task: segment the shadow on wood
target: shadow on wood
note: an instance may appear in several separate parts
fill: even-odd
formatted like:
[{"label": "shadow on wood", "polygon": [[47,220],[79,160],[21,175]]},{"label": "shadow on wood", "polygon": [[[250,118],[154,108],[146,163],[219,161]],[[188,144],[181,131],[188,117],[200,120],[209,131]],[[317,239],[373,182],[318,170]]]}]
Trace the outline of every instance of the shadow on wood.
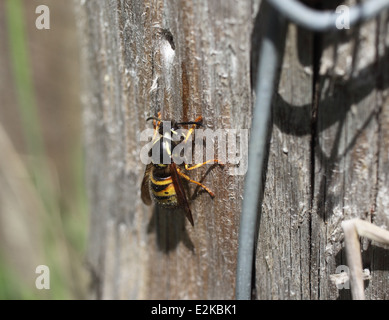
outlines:
[{"label": "shadow on wood", "polygon": [[153,214],[148,225],[147,233],[155,232],[156,236],[157,246],[159,250],[165,253],[168,253],[176,248],[181,241],[190,251],[194,252],[194,245],[189,236],[186,230],[185,225],[185,214],[181,208],[173,209],[164,209],[154,205]]}]

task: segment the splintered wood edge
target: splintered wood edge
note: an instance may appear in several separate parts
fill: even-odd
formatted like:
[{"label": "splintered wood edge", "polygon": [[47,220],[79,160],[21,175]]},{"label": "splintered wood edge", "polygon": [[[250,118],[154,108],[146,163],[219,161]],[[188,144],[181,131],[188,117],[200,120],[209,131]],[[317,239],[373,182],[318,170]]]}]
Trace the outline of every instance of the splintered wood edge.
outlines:
[{"label": "splintered wood edge", "polygon": [[343,273],[329,276],[335,284],[342,284],[346,282],[349,277],[351,286],[352,294],[354,299],[365,299],[364,294],[363,281],[371,278],[370,273],[366,273],[366,269],[362,271],[362,260],[359,240],[359,236],[368,238],[374,241],[386,244],[389,244],[389,231],[383,229],[366,221],[357,218],[342,222],[342,227],[344,232],[347,260],[348,266],[350,271],[349,276],[347,273]]},{"label": "splintered wood edge", "polygon": [[[349,274],[346,272],[342,272],[340,273],[332,274],[330,275],[330,279],[336,286],[345,284],[346,283],[351,280],[350,279]],[[362,278],[364,281],[369,280],[371,279],[371,275],[369,269],[364,269],[362,272]]]},{"label": "splintered wood edge", "polygon": [[362,259],[360,251],[360,246],[358,234],[355,225],[355,219],[342,222],[342,227],[344,232],[347,262],[348,265],[352,297],[356,300],[365,300],[364,287],[362,277]]}]

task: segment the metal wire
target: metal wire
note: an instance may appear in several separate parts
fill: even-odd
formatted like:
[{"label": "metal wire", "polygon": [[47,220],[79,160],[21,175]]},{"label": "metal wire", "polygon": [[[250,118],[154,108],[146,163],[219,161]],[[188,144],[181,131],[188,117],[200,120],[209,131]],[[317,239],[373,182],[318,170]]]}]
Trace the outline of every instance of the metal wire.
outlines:
[{"label": "metal wire", "polygon": [[[320,11],[312,9],[295,0],[267,0],[268,2],[290,21],[309,30],[321,32],[332,30],[337,30],[336,22],[340,15],[337,13],[330,11]],[[376,16],[383,10],[389,7],[389,0],[372,0],[361,4],[351,7],[349,13],[349,21],[350,27],[358,23],[363,22]]]},{"label": "metal wire", "polygon": [[[257,226],[258,212],[261,212],[259,196],[262,185],[263,163],[266,150],[266,141],[270,118],[270,111],[277,71],[280,61],[280,46],[285,39],[280,39],[280,36],[285,34],[286,22],[282,16],[299,25],[313,31],[321,31],[336,30],[336,20],[340,15],[329,12],[317,11],[309,8],[294,0],[267,0],[272,6],[269,11],[268,19],[261,49],[257,75],[256,98],[250,138],[248,162],[248,171],[246,176],[242,214],[240,219],[239,242],[236,281],[236,299],[247,300],[251,299],[252,269],[253,265],[255,232]],[[372,0],[360,5],[350,8],[350,27],[356,24],[375,17],[383,10],[389,7],[389,0]],[[278,10],[282,15],[278,15]]]},{"label": "metal wire", "polygon": [[260,55],[260,60],[258,68],[256,91],[256,98],[252,123],[248,161],[248,171],[245,183],[245,194],[240,224],[237,270],[236,287],[236,299],[249,300],[251,297],[251,284],[255,231],[257,220],[258,196],[262,186],[262,170],[266,147],[265,145],[270,115],[270,110],[276,74],[280,58],[279,56],[280,52],[279,48],[282,36],[286,23],[282,16],[278,15],[274,9],[270,8]]}]

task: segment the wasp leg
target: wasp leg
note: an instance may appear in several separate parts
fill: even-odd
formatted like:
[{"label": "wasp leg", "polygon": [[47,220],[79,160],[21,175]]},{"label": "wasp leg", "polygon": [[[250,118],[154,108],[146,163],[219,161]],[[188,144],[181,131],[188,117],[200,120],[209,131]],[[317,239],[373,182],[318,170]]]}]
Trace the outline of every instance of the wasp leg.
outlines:
[{"label": "wasp leg", "polygon": [[157,121],[155,120],[153,120],[153,125],[154,129],[156,129],[160,126],[161,112],[159,112],[157,113],[157,117],[159,120],[157,125]]},{"label": "wasp leg", "polygon": [[224,166],[224,164],[220,163],[219,160],[215,159],[210,159],[212,160],[209,160],[205,162],[198,164],[195,165],[191,167],[190,168],[188,164],[185,164],[185,169],[188,170],[192,170],[200,167],[211,162],[216,163],[217,163],[222,166]]},{"label": "wasp leg", "polygon": [[[156,138],[156,136],[158,133],[161,122],[162,121],[159,121],[153,120],[154,133],[152,141],[153,140]],[[158,112],[157,117],[159,119],[161,119],[161,112]]]},{"label": "wasp leg", "polygon": [[208,192],[211,197],[214,198],[215,196],[214,194],[209,188],[197,181],[193,180],[188,176],[183,173],[177,167],[177,171],[180,176],[184,178],[190,182],[191,182],[198,185]]}]

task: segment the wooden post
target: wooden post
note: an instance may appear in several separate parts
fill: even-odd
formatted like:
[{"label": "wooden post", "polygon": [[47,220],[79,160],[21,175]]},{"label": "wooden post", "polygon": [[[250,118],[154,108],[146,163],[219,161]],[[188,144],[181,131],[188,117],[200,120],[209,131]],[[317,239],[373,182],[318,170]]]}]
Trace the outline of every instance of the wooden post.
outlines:
[{"label": "wooden post", "polygon": [[[91,207],[91,223],[88,260],[95,278],[95,293],[96,298],[201,299],[233,299],[234,294],[239,214],[241,210],[244,175],[230,176],[227,168],[212,167],[203,181],[217,196],[212,200],[207,193],[200,192],[191,203],[195,224],[194,229],[180,212],[155,212],[141,202],[140,187],[145,168],[140,159],[140,151],[145,143],[138,140],[140,132],[151,125],[144,120],[160,110],[164,119],[187,121],[203,115],[205,127],[212,129],[232,128],[236,129],[249,128],[252,104],[250,77],[250,57],[252,21],[258,6],[247,1],[238,5],[233,1],[86,1],[76,2],[81,34],[84,83],[85,131],[89,191]],[[199,180],[207,173],[207,168],[190,171],[191,177]],[[192,195],[196,189],[191,187],[188,195]]]},{"label": "wooden post", "polygon": [[[75,0],[82,47],[83,94],[87,172],[91,217],[88,258],[95,285],[92,292],[96,298],[147,299],[234,299],[238,231],[244,176],[233,176],[217,167],[192,171],[191,178],[200,179],[216,193],[214,201],[205,193],[195,194],[195,188],[190,188],[190,195],[196,194],[191,204],[195,224],[194,229],[179,212],[157,211],[141,203],[140,188],[145,166],[140,161],[140,132],[149,126],[144,119],[160,110],[164,119],[188,121],[202,114],[205,126],[211,129],[250,129],[253,100],[252,82],[261,36],[261,15],[267,11],[261,1],[186,1],[136,1],[85,1]],[[341,221],[355,216],[388,226],[386,192],[388,185],[388,104],[387,50],[385,39],[387,25],[383,16],[358,28],[340,33],[319,35],[289,25],[278,88],[274,99],[272,124],[261,218],[257,241],[253,298],[261,299],[333,299],[350,297],[346,290],[339,291],[328,279],[338,265],[346,265],[342,240]],[[363,243],[363,260],[372,271],[372,279],[366,291],[366,298],[387,298],[387,264],[385,250]]]}]

